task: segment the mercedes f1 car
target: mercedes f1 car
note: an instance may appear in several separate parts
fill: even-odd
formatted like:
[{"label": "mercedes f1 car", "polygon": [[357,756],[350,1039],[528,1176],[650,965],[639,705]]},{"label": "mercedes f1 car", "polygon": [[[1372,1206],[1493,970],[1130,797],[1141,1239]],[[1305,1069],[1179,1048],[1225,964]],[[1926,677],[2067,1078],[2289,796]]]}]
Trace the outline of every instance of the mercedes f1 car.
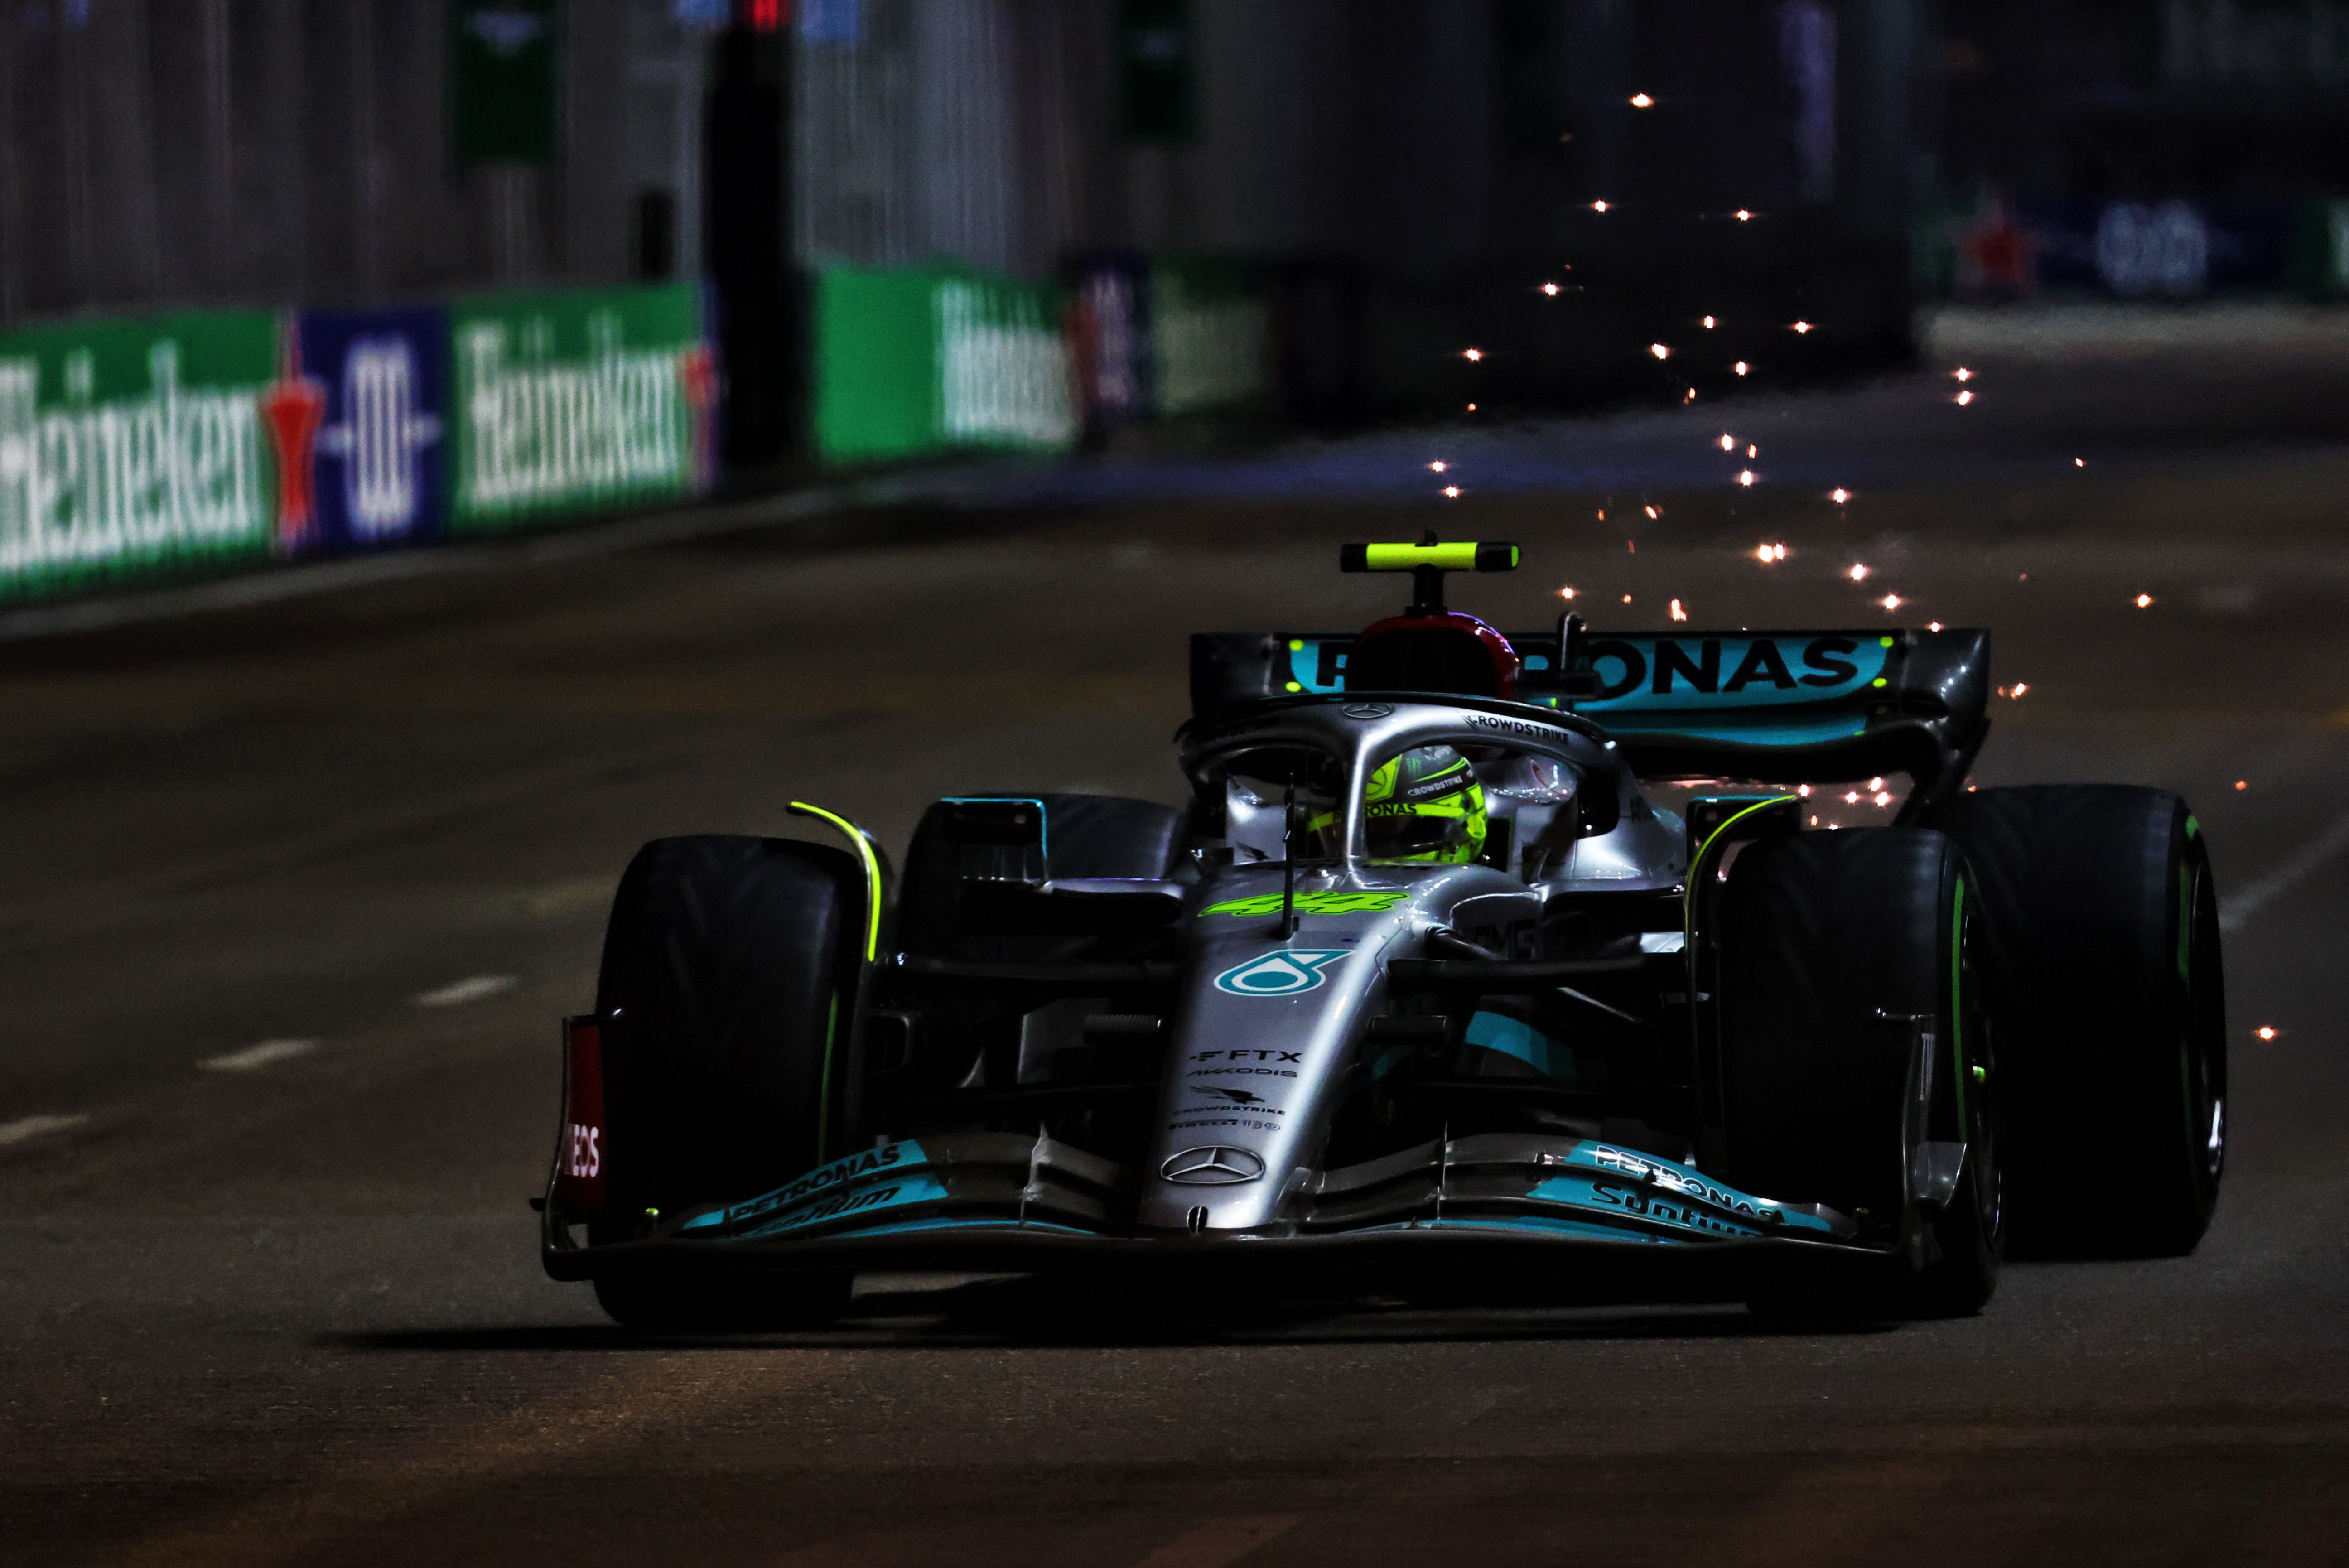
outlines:
[{"label": "mercedes f1 car", "polygon": [[2174,795],[2120,785],[1974,789],[1965,779],[1988,731],[1989,635],[1981,629],[1596,633],[1569,615],[1549,631],[1507,634],[1444,604],[1445,573],[1513,568],[1513,545],[1416,544],[1344,546],[1344,569],[1412,573],[1414,602],[1361,632],[1203,633],[1192,641],[1193,716],[1174,738],[1189,804],[1002,791],[940,799],[921,819],[899,871],[853,820],[810,804],[790,808],[838,843],[710,835],[648,843],[618,885],[592,1013],[566,1021],[563,1129],[541,1210],[543,1262],[634,1327],[719,1329],[819,1321],[841,1309],[857,1270],[1308,1278],[1397,1293],[1486,1285],[1560,1302],[1666,1298],[1898,1317],[1974,1313],[1991,1298],[2009,1234],[2044,1256],[2190,1251],[2212,1216],[2225,1149],[2225,1030],[2215,891],[2199,823]]}]

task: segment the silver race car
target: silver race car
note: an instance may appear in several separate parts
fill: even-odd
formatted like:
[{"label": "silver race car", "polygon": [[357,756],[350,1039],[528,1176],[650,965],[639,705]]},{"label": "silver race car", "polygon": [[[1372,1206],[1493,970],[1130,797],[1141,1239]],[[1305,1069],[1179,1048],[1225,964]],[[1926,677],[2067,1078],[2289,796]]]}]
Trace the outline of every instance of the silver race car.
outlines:
[{"label": "silver race car", "polygon": [[1975,789],[1964,781],[1988,731],[1989,634],[1979,629],[1593,633],[1570,615],[1549,632],[1505,634],[1444,604],[1445,574],[1514,568],[1512,545],[1423,543],[1344,546],[1342,569],[1412,573],[1414,602],[1361,632],[1219,633],[1193,639],[1193,717],[1174,738],[1190,804],[1004,791],[941,799],[920,820],[900,873],[852,819],[808,804],[790,808],[844,845],[717,835],[653,841],[626,869],[609,921],[595,1012],[566,1021],[564,1124],[543,1210],[543,1261],[556,1279],[591,1281],[613,1317],[642,1329],[720,1330],[821,1322],[841,1311],[857,1270],[1089,1274],[1138,1283],[1205,1276],[1257,1288],[1546,1300],[1725,1299],[1786,1314],[1967,1314],[1990,1300],[2008,1237],[2043,1255],[2183,1252],[2211,1218],[2225,1149],[2225,1029],[2215,894],[2199,824],[2174,795],[2118,784]]}]

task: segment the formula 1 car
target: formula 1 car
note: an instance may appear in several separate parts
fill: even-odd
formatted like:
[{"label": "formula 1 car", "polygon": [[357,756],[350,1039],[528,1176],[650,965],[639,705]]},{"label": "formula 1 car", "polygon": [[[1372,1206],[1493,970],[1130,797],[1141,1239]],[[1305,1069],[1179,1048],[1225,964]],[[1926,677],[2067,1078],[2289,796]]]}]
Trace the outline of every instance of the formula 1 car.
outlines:
[{"label": "formula 1 car", "polygon": [[1568,615],[1552,631],[1506,634],[1444,605],[1445,573],[1514,568],[1515,545],[1439,543],[1343,546],[1343,569],[1413,573],[1413,605],[1361,632],[1203,633],[1192,641],[1193,717],[1174,737],[1190,803],[1002,792],[941,799],[922,816],[899,875],[861,826],[810,804],[790,808],[846,845],[718,835],[653,841],[618,885],[593,1013],[566,1021],[563,1130],[542,1210],[543,1262],[636,1328],[719,1330],[823,1321],[841,1310],[857,1270],[1164,1275],[1556,1300],[1742,1299],[1759,1311],[1901,1317],[1972,1314],[1991,1298],[2009,1233],[2044,1256],[2189,1251],[2212,1216],[2225,1149],[2225,1029],[2215,890],[2199,823],[2174,795],[2119,784],[1974,790],[1964,780],[1986,734],[1990,636],[1981,629],[1595,633]]}]

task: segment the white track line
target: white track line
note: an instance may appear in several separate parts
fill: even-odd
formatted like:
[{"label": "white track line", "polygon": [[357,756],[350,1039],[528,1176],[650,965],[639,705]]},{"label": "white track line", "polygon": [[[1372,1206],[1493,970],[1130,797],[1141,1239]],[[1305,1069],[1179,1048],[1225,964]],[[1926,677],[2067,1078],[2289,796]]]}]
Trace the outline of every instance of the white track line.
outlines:
[{"label": "white track line", "polygon": [[1299,1522],[1298,1515],[1229,1519],[1205,1525],[1168,1542],[1140,1561],[1135,1568],[1222,1568],[1288,1532]]},{"label": "white track line", "polygon": [[289,1039],[265,1041],[240,1050],[205,1059],[197,1064],[202,1070],[215,1072],[246,1072],[310,1054],[318,1048],[319,1041],[313,1039]]},{"label": "white track line", "polygon": [[2222,930],[2239,930],[2261,908],[2294,888],[2349,846],[2349,814],[2344,814],[2320,834],[2264,875],[2245,885],[2238,893],[2223,898],[2220,924]]},{"label": "white track line", "polygon": [[416,1005],[426,1007],[445,1007],[460,1005],[485,999],[512,989],[518,982],[518,977],[506,974],[484,974],[466,978],[440,988],[418,994],[412,1000]]},{"label": "white track line", "polygon": [[549,562],[607,554],[782,523],[802,522],[862,508],[891,505],[983,484],[995,470],[983,461],[739,501],[705,504],[576,526],[534,538],[423,547],[344,559],[284,566],[209,582],[153,587],[0,612],[0,642],[88,631],[298,598],[367,584],[481,568],[504,561]]},{"label": "white track line", "polygon": [[0,1124],[0,1147],[6,1147],[53,1133],[68,1130],[87,1124],[90,1119],[88,1115],[75,1114],[63,1116],[39,1115],[24,1117]]},{"label": "white track line", "polygon": [[67,1131],[90,1121],[87,1115],[26,1115],[10,1122],[0,1122],[0,1148],[44,1137],[55,1131]]}]

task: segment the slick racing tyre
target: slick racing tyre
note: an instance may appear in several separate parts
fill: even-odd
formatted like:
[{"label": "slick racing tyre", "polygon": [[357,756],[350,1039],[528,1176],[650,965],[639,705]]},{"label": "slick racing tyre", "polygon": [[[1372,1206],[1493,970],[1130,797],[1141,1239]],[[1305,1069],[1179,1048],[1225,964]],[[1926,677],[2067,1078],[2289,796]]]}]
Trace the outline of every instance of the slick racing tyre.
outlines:
[{"label": "slick racing tyre", "polygon": [[[1184,813],[1156,803],[1111,795],[1057,794],[1027,797],[1041,800],[1045,807],[1047,867],[1053,879],[1101,878],[1161,879],[1169,876],[1183,842]],[[899,900],[898,945],[910,953],[981,960],[1045,961],[1068,957],[1084,944],[1061,939],[1028,937],[1008,938],[963,930],[958,917],[959,873],[957,849],[948,839],[941,804],[931,807],[918,826],[907,851]]]},{"label": "slick racing tyre", "polygon": [[2214,881],[2199,825],[2175,794],[2120,784],[1982,789],[1942,803],[1926,819],[1961,845],[1976,877],[1988,927],[1983,976],[1998,1027],[1999,1098],[2018,1252],[2042,1257],[2181,1255],[2193,1250],[2212,1218],[2223,1169],[2226,1138],[2226,1038],[2222,965]]},{"label": "slick racing tyre", "polygon": [[[1977,1313],[1994,1292],[2003,1246],[2000,1165],[1989,1095],[1989,1031],[1971,978],[1979,929],[1961,854],[1942,834],[1909,827],[1807,833],[1745,846],[1732,864],[1719,909],[1717,975],[1723,1121],[1733,1183],[1782,1201],[1823,1203],[1860,1222],[1863,1238],[1908,1256],[1915,1274],[1853,1288],[1788,1276],[1755,1296],[1754,1309],[1810,1315],[1950,1316]],[[1946,1158],[1961,1147],[1951,1188]]]},{"label": "slick racing tyre", "polygon": [[[865,916],[864,877],[847,855],[827,846],[731,835],[656,839],[637,853],[616,890],[596,991],[605,1049],[606,1219],[590,1231],[596,1242],[634,1239],[658,1215],[765,1192],[822,1163],[837,1107],[830,1103],[843,1076],[833,1058],[849,1027]],[[680,1307],[662,1305],[668,1285],[636,1279],[598,1282],[599,1297],[616,1319],[633,1325],[674,1326]],[[741,1318],[742,1311],[712,1300],[718,1318]]]}]

